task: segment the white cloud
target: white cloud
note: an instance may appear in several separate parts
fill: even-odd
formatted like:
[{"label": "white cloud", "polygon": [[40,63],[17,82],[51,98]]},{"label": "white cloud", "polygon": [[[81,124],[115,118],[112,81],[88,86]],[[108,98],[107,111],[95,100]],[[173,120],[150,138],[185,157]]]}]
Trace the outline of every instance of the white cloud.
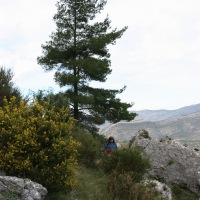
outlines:
[{"label": "white cloud", "polygon": [[[200,30],[199,15],[200,2],[195,0],[191,1],[182,0],[172,1],[159,1],[161,0],[143,1],[140,0],[125,4],[122,0],[116,2],[117,7],[112,7],[110,3],[110,8],[116,8],[116,10],[111,12],[110,17],[114,19],[114,23],[124,24],[130,27],[117,45],[111,49],[112,53],[113,75],[119,80],[121,73],[122,77],[120,82],[124,81],[127,86],[125,94],[121,95],[124,100],[134,100],[136,109],[149,108],[177,108],[188,104],[199,103],[200,99],[199,90],[198,86],[200,82],[199,78],[200,72],[199,68],[200,40],[199,42]],[[119,12],[121,8],[123,15]]]},{"label": "white cloud", "polygon": [[[135,102],[133,109],[156,109],[165,108],[172,109],[200,102],[200,94],[198,86],[200,85],[200,24],[200,1],[196,0],[170,0],[166,1],[158,0],[153,0],[149,1],[143,0],[109,0],[102,15],[108,14],[112,22],[112,27],[120,29],[127,25],[128,29],[115,45],[110,47],[113,71],[104,85],[108,88],[118,89],[127,84],[127,90],[119,96],[123,101],[130,102]],[[41,66],[37,65],[36,58],[41,55],[41,45],[48,41],[50,33],[56,29],[52,18],[56,11],[55,4],[56,0],[51,1],[47,0],[12,0],[8,1],[0,0],[1,5],[0,10],[0,64],[14,69],[16,82],[23,90],[32,89],[43,89],[51,86],[58,89],[54,82],[52,73],[45,73]]]},{"label": "white cloud", "polygon": [[55,1],[50,2],[47,0],[12,0],[10,1],[0,1],[1,5],[0,10],[0,19],[1,17],[0,26],[1,31],[0,34],[0,59],[1,57],[0,65],[2,65],[13,69],[15,76],[16,83],[23,91],[27,92],[29,89],[34,90],[42,89],[46,89],[51,86],[56,87],[54,82],[52,73],[46,74],[42,68],[37,63],[37,57],[41,55],[41,44],[48,40],[51,33],[54,30],[55,26],[52,20],[53,15],[56,11],[55,5]]}]

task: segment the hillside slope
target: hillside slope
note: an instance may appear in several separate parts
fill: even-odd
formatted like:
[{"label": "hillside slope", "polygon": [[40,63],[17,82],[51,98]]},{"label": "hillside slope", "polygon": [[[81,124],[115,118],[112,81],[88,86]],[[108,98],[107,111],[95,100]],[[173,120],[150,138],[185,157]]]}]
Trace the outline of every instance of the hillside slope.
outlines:
[{"label": "hillside slope", "polygon": [[138,133],[138,131],[143,129],[147,130],[152,138],[158,139],[163,137],[167,135],[174,139],[179,140],[190,145],[194,147],[200,148],[200,104],[195,105],[186,107],[177,110],[169,111],[165,110],[153,111],[141,111],[140,115],[134,121],[128,122],[121,121],[121,122],[115,124],[111,124],[108,126],[100,129],[100,134],[107,136],[113,135],[118,140],[127,142],[134,136]]}]

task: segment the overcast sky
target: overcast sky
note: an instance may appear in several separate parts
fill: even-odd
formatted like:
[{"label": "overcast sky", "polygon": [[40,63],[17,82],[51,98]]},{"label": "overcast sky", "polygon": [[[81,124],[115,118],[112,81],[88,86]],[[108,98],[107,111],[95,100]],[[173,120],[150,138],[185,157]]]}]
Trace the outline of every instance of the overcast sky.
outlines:
[{"label": "overcast sky", "polygon": [[[121,39],[117,40],[116,45],[110,47],[112,74],[108,76],[107,83],[98,86],[113,89],[120,89],[125,85],[128,87],[120,97],[122,101],[135,103],[132,109],[136,110],[149,109],[175,109],[194,104],[200,103],[200,0],[109,0],[101,17],[108,14],[112,22],[112,27],[120,29],[128,25],[128,29],[124,34]],[[60,89],[53,81],[53,73],[46,73],[37,63],[37,57],[42,55],[41,45],[49,40],[49,36],[55,29],[55,25],[52,17],[56,13],[55,0],[0,0],[0,66],[13,69],[15,82],[25,94],[30,90],[47,89],[51,87],[56,91]]]}]

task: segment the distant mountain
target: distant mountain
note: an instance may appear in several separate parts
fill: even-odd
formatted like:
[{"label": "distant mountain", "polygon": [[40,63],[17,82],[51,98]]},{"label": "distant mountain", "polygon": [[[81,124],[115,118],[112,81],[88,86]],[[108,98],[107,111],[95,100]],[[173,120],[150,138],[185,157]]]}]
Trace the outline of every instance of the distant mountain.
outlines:
[{"label": "distant mountain", "polygon": [[157,122],[156,123],[159,128],[159,129],[161,132],[174,138],[181,139],[196,140],[196,139],[200,140],[200,112],[195,112],[190,114],[181,116],[175,119],[170,119]]},{"label": "distant mountain", "polygon": [[133,111],[134,112],[135,112],[139,115],[134,119],[142,119],[146,121],[150,121],[154,122],[155,121],[159,121],[171,118],[172,119],[174,119],[184,115],[187,115],[196,112],[200,112],[200,104],[196,104],[194,105],[193,105],[174,110],[149,110]]},{"label": "distant mountain", "polygon": [[115,124],[111,124],[106,127],[101,128],[99,133],[106,136],[113,135],[118,140],[127,142],[134,136],[138,133],[138,131],[143,129],[147,130],[152,138],[160,139],[167,135],[174,139],[184,142],[191,146],[200,148],[200,104],[185,107],[175,110],[149,110],[137,111],[138,117],[134,120],[130,122],[126,122],[122,121]]},{"label": "distant mountain", "polygon": [[155,122],[135,120],[136,121],[128,122],[124,122],[122,121],[115,124],[112,124],[102,129],[100,129],[100,134],[102,134],[108,137],[111,135],[115,136],[116,139],[122,141],[126,142],[130,140],[139,130],[144,129],[148,131],[153,138],[160,138],[164,137],[164,134],[160,132]]}]

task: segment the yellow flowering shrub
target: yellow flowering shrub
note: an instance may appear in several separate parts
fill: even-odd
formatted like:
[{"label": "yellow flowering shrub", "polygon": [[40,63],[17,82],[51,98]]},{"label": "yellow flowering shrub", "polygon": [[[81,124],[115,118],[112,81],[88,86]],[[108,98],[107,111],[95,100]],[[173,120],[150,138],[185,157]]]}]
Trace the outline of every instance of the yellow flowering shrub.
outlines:
[{"label": "yellow flowering shrub", "polygon": [[72,129],[74,126],[75,121],[70,117],[68,108],[63,108],[58,111],[53,108],[49,108],[47,101],[43,106],[36,102],[29,105],[22,101],[17,106],[15,102],[15,97],[13,97],[9,103],[5,98],[4,101],[4,106],[0,108],[0,169],[6,172],[7,175],[23,177],[29,178],[34,181],[39,182],[50,190],[54,191],[61,190],[70,190],[76,184],[75,169],[77,165],[77,158],[79,143],[72,138]]}]

